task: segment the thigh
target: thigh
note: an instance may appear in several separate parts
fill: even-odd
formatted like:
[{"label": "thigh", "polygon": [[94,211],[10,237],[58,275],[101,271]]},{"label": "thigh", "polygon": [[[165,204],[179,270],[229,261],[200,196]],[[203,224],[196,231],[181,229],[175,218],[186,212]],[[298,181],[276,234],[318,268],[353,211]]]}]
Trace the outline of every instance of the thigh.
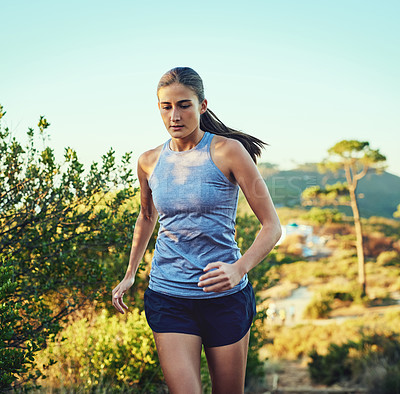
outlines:
[{"label": "thigh", "polygon": [[243,338],[237,342],[226,346],[210,347],[205,347],[205,351],[213,387],[213,394],[243,394],[244,390],[245,378],[250,329]]},{"label": "thigh", "polygon": [[202,342],[201,337],[196,335],[177,333],[161,333],[153,332],[156,344],[158,354],[165,380],[171,394],[201,394],[201,387],[200,366]]},{"label": "thigh", "polygon": [[156,292],[148,288],[144,295],[144,302],[146,317],[148,323],[153,332],[162,333],[180,333],[185,334],[200,335],[200,330],[193,314],[193,301],[190,299],[174,297]]},{"label": "thigh", "polygon": [[231,295],[203,300],[199,300],[197,304],[196,315],[205,347],[211,347],[224,346],[236,343],[242,339],[248,331],[251,325],[256,312],[256,306],[254,292],[249,282],[245,288]]}]

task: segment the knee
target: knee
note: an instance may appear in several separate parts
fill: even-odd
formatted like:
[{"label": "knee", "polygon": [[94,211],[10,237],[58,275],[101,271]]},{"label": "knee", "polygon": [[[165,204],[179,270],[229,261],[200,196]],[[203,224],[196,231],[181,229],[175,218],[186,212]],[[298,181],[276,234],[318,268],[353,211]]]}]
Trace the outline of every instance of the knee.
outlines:
[{"label": "knee", "polygon": [[177,370],[173,377],[167,373],[163,373],[170,393],[173,394],[202,394],[202,390],[200,377],[195,374],[188,371],[181,370]]}]

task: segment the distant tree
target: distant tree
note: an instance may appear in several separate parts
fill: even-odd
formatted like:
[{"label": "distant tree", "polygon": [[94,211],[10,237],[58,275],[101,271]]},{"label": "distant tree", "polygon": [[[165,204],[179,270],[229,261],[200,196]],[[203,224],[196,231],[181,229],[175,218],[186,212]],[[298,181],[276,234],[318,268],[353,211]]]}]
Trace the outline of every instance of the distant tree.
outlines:
[{"label": "distant tree", "polygon": [[383,163],[386,161],[386,157],[377,150],[370,149],[369,142],[353,140],[343,140],[328,149],[329,158],[319,164],[319,171],[324,172],[329,171],[333,172],[344,171],[347,182],[328,185],[323,189],[319,186],[315,186],[305,189],[302,194],[302,201],[303,205],[329,206],[346,205],[350,206],[352,210],[355,228],[356,240],[356,246],[358,261],[358,278],[362,291],[365,295],[366,284],[362,230],[357,198],[357,187],[358,181],[364,177],[368,171],[374,169],[377,173],[381,173],[385,168]]},{"label": "distant tree", "polygon": [[343,218],[343,214],[339,210],[335,209],[322,209],[318,207],[313,207],[308,211],[300,217],[309,221],[314,224],[320,225],[328,223],[328,224],[340,222]]},{"label": "distant tree", "polygon": [[296,166],[296,170],[311,172],[315,172],[318,171],[318,163],[301,163]]},{"label": "distant tree", "polygon": [[[129,202],[135,194],[133,173],[130,165],[131,153],[122,156],[122,165],[117,166],[113,149],[103,156],[101,164],[93,163],[86,174],[73,149],[66,147],[63,162],[57,163],[52,149],[47,146],[47,120],[42,116],[39,121],[37,132],[30,128],[27,133],[28,141],[24,146],[0,123],[0,255],[2,259],[0,273],[0,392],[35,380],[41,373],[35,369],[34,357],[37,351],[46,346],[46,342],[57,335],[69,314],[96,299],[109,290],[110,286],[102,260],[106,256],[112,255],[116,259],[129,249],[137,212],[129,208]],[[0,122],[5,113],[0,105]]]},{"label": "distant tree", "polygon": [[393,214],[394,217],[396,218],[400,218],[400,203],[397,207],[397,209]]}]

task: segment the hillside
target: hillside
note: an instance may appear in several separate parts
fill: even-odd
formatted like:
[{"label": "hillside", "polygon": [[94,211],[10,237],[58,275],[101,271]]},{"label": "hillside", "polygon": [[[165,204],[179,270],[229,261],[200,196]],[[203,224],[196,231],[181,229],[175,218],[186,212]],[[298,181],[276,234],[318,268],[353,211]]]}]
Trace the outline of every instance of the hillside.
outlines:
[{"label": "hillside", "polygon": [[[274,166],[268,163],[259,163],[259,169],[263,177],[267,184],[274,202],[278,206],[288,206],[292,207],[300,204],[300,197],[303,190],[310,186],[332,184],[345,181],[344,174],[339,172],[338,177],[331,173],[323,174],[319,173],[316,168],[316,164],[307,164],[293,170],[281,171]],[[399,203],[400,205],[400,177],[389,173],[385,172],[380,175],[370,172],[363,178],[359,182],[357,189],[358,193],[365,196],[359,199],[360,212],[362,217],[381,216],[391,218]],[[350,208],[344,207],[339,208],[347,213],[350,213]]]}]

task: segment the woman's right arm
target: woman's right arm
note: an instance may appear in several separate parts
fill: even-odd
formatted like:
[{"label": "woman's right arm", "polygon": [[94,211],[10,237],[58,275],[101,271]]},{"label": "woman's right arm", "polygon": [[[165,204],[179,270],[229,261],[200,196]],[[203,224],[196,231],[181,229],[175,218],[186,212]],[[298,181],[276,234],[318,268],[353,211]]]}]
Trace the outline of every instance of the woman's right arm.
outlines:
[{"label": "woman's right arm", "polygon": [[150,151],[141,155],[138,161],[138,167],[137,171],[140,184],[140,192],[141,208],[135,225],[129,262],[124,279],[112,290],[112,301],[113,305],[120,313],[124,314],[124,309],[128,309],[123,300],[123,296],[128,289],[133,285],[136,273],[147,247],[150,238],[154,230],[157,220],[158,215],[154,205],[150,188],[148,184],[149,175],[154,166],[154,151]]}]

